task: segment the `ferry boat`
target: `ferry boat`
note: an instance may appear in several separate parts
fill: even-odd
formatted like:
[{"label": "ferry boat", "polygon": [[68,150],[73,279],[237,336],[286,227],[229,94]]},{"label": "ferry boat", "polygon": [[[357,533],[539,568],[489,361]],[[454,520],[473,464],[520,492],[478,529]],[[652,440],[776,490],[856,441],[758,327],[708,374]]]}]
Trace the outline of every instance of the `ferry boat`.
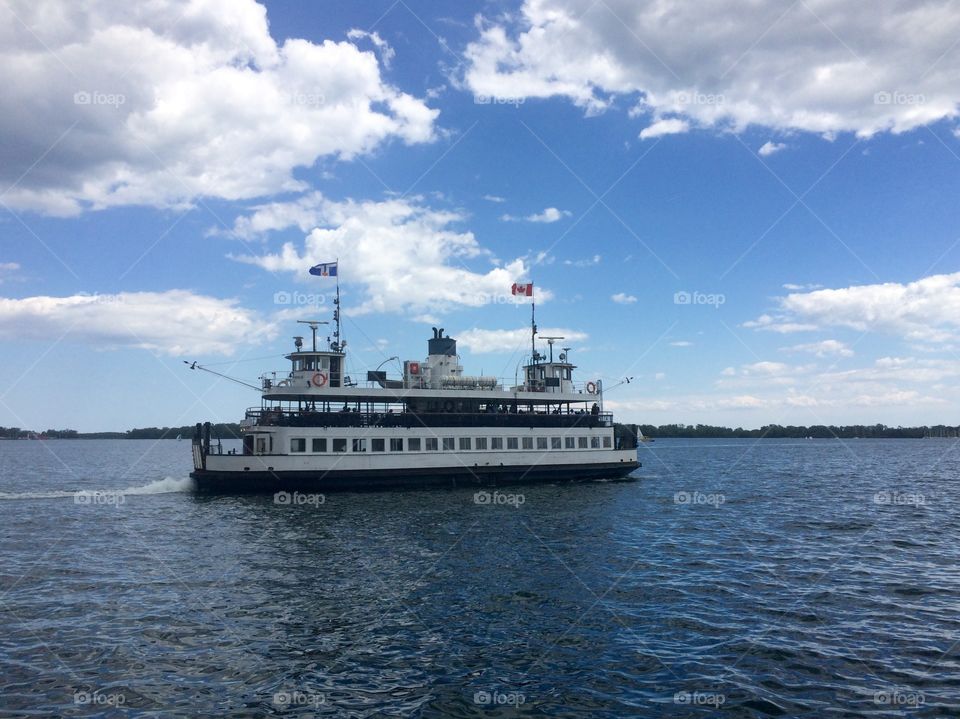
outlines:
[{"label": "ferry boat", "polygon": [[574,382],[569,347],[554,360],[553,344],[559,337],[540,337],[549,342],[549,356],[536,351],[536,325],[532,322],[531,355],[512,387],[491,376],[467,376],[459,363],[456,340],[435,327],[424,360],[404,360],[400,378],[388,378],[386,370],[367,370],[365,381],[356,381],[347,374],[346,342],[340,342],[339,307],[335,310],[336,331],[324,350],[317,347],[318,321],[303,320],[312,330],[312,347],[305,350],[300,336],[294,338],[294,351],[285,356],[291,366],[285,376],[262,375],[260,406],[248,409],[241,424],[242,449],[227,451],[211,440],[210,423],[197,424],[192,443],[195,482],[199,491],[217,493],[350,490],[435,485],[458,486],[624,478],[638,468],[636,425],[615,425],[612,414],[603,410],[602,381]]}]

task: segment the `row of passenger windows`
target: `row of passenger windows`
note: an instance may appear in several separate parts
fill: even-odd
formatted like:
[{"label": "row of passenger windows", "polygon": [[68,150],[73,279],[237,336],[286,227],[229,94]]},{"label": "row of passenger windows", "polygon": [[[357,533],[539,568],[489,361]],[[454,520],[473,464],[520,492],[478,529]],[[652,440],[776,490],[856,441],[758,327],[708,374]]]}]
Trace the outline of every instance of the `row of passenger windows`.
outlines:
[{"label": "row of passenger windows", "polygon": [[[598,437],[578,437],[471,437],[388,438],[356,438],[352,439],[342,438],[311,438],[309,447],[313,453],[324,453],[330,451],[337,453],[347,452],[348,443],[352,452],[366,452],[368,448],[373,452],[434,451],[502,450],[533,449],[543,450],[552,449],[585,449],[612,448],[612,440],[610,436]],[[290,453],[305,453],[307,449],[307,438],[291,438]]]}]

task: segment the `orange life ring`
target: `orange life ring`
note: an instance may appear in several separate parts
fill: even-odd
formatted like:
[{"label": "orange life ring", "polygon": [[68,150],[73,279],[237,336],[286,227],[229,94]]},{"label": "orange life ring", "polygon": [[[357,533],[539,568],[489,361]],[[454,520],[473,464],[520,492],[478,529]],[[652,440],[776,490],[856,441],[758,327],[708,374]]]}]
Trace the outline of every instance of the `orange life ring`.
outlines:
[{"label": "orange life ring", "polygon": [[316,387],[322,387],[326,385],[328,380],[326,373],[322,372],[316,372],[311,379],[311,383]]},{"label": "orange life ring", "polygon": [[597,385],[591,381],[586,384],[586,391],[590,394],[596,394],[597,390]]}]

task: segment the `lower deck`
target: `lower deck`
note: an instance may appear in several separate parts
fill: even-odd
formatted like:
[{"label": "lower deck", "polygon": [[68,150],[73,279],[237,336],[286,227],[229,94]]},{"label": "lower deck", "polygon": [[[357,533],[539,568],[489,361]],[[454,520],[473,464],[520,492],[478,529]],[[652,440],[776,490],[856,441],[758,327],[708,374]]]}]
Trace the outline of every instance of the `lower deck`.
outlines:
[{"label": "lower deck", "polygon": [[372,426],[358,427],[252,425],[244,429],[242,450],[225,452],[198,433],[194,440],[194,478],[202,491],[350,490],[397,486],[453,486],[585,479],[620,479],[639,467],[635,435],[618,435],[613,426],[579,425],[572,427],[447,426],[443,427]]}]

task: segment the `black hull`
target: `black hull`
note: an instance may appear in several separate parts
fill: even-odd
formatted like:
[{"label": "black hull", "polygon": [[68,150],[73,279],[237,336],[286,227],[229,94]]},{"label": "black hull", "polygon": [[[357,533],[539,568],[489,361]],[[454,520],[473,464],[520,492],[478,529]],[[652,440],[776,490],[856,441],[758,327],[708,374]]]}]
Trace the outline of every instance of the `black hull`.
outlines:
[{"label": "black hull", "polygon": [[316,491],[331,492],[433,487],[476,487],[515,484],[530,484],[563,481],[622,480],[639,467],[638,461],[588,465],[565,465],[546,467],[485,467],[367,471],[309,471],[281,472],[263,471],[225,472],[198,470],[191,473],[199,492],[216,494],[269,493],[281,491]]}]

